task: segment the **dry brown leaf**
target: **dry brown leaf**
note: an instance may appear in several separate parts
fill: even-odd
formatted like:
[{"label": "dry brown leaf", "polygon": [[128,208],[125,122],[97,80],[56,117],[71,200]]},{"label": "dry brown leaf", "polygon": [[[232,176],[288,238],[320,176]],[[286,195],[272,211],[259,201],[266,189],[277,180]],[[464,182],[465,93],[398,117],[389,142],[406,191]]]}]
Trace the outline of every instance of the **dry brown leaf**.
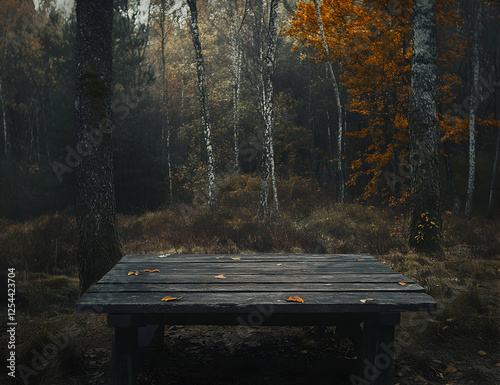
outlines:
[{"label": "dry brown leaf", "polygon": [[334,284],[330,283],[328,283],[324,285],[328,286],[332,286]]},{"label": "dry brown leaf", "polygon": [[408,284],[405,282],[399,282],[399,285],[404,286]]},{"label": "dry brown leaf", "polygon": [[360,302],[365,303],[368,301],[374,301],[374,299],[370,298],[366,298],[368,299],[364,299],[360,300]]},{"label": "dry brown leaf", "polygon": [[144,272],[149,272],[151,273],[156,272],[160,272],[160,270],[158,269],[145,269]]},{"label": "dry brown leaf", "polygon": [[480,350],[476,353],[478,354],[482,356],[488,355],[487,354],[485,351],[481,350]]},{"label": "dry brown leaf", "polygon": [[298,296],[292,296],[292,295],[286,300],[290,302],[295,302],[304,303],[304,300]]},{"label": "dry brown leaf", "polygon": [[178,300],[179,299],[183,297],[175,297],[167,296],[163,298],[162,297],[161,301],[165,302]]},{"label": "dry brown leaf", "polygon": [[221,279],[225,279],[228,277],[225,277],[225,273],[223,273],[221,274],[214,277],[216,278]]},{"label": "dry brown leaf", "polygon": [[495,364],[496,367],[500,367],[500,362],[499,362]]},{"label": "dry brown leaf", "polygon": [[442,330],[446,330],[449,326],[444,326],[443,328],[442,326]]},{"label": "dry brown leaf", "polygon": [[132,271],[128,272],[128,275],[139,275],[139,272],[137,271],[133,272],[135,271]]}]

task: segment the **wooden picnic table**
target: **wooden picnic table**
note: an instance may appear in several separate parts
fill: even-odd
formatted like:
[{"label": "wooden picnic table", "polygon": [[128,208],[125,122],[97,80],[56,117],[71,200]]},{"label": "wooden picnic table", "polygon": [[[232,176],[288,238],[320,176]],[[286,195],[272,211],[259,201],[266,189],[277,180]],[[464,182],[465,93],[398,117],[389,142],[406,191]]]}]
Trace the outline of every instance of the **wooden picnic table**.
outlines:
[{"label": "wooden picnic table", "polygon": [[[155,333],[148,339],[162,343],[164,336],[164,325],[239,325],[258,326],[335,325],[339,331],[350,337],[357,347],[359,367],[351,382],[361,384],[392,385],[394,328],[399,323],[401,311],[436,311],[436,302],[416,283],[368,255],[316,255],[265,254],[219,255],[151,254],[147,255],[127,255],[78,301],[77,308],[78,313],[108,313],[108,326],[115,328],[112,353],[112,385],[136,384],[138,349],[141,334]],[[303,302],[289,301],[291,296],[300,298]],[[162,301],[165,297],[179,298],[175,300]]]}]

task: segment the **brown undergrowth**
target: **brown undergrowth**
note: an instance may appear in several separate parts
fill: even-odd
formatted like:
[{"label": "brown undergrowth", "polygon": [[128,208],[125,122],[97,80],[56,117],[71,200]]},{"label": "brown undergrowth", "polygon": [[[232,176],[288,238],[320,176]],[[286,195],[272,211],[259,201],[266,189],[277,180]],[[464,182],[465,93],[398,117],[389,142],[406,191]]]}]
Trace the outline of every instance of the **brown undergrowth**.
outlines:
[{"label": "brown undergrowth", "polygon": [[[444,256],[436,257],[416,254],[405,249],[407,217],[395,209],[349,204],[331,204],[328,192],[308,180],[297,178],[279,182],[282,209],[265,220],[255,218],[258,198],[258,177],[230,177],[221,187],[219,205],[215,214],[207,215],[202,204],[180,205],[160,211],[134,215],[118,215],[119,232],[124,253],[371,253],[388,265],[422,285],[439,303],[438,311],[432,314],[404,315],[397,333],[399,350],[396,368],[395,384],[500,384],[499,320],[500,226],[497,222],[478,217],[468,221],[447,213],[443,214]],[[103,317],[74,315],[74,304],[78,295],[77,269],[76,262],[78,238],[73,209],[21,222],[0,220],[0,249],[2,253],[1,268],[15,267],[17,275],[17,308],[18,312],[17,345],[18,363],[33,369],[33,361],[50,343],[58,348],[55,356],[28,378],[30,384],[105,384],[109,371],[109,349],[111,336]],[[296,345],[269,345],[279,356],[292,351],[312,362],[322,355],[319,340],[326,338],[305,329],[289,332]],[[171,342],[188,352],[186,333],[171,333]],[[1,346],[6,346],[6,311],[2,308],[0,321],[2,325]],[[143,383],[165,383],[158,379],[150,374],[143,378]],[[230,337],[219,331],[213,331],[214,340]],[[212,379],[220,384],[234,383],[222,377]],[[0,358],[6,360],[4,348]],[[204,383],[200,374],[198,383]]]}]

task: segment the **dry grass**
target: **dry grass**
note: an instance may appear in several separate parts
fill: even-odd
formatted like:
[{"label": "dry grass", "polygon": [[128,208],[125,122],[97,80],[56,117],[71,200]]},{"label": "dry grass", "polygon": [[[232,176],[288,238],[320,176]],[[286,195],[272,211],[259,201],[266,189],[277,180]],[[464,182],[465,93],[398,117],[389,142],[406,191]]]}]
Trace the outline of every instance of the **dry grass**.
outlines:
[{"label": "dry grass", "polygon": [[[443,217],[445,256],[438,258],[410,253],[405,247],[407,218],[395,209],[369,207],[356,204],[329,204],[326,193],[309,180],[295,178],[280,182],[281,212],[261,222],[255,216],[258,199],[258,178],[250,176],[231,176],[220,188],[220,205],[214,215],[207,215],[202,204],[179,205],[171,209],[139,215],[118,215],[119,231],[125,253],[247,253],[251,252],[320,253],[371,253],[395,269],[420,283],[439,303],[439,310],[432,316],[423,315],[421,322],[404,316],[397,339],[402,345],[407,334],[411,336],[411,344],[400,355],[396,370],[403,375],[397,378],[401,385],[417,383],[404,380],[408,376],[418,374],[430,383],[470,384],[477,378],[480,384],[495,384],[500,375],[495,365],[500,361],[498,346],[500,339],[499,293],[500,263],[500,224],[481,218],[474,218],[470,221],[445,213]],[[109,333],[104,324],[87,324],[73,312],[77,292],[77,231],[73,212],[69,210],[62,213],[47,215],[26,222],[0,221],[0,249],[5,257],[0,262],[3,272],[9,265],[18,269],[18,309],[20,316],[19,362],[30,362],[34,351],[50,343],[51,336],[76,322],[81,331],[39,376],[32,376],[34,384],[78,383],[67,379],[85,377],[84,371],[93,369],[73,365],[74,362],[94,362],[86,354],[93,343],[89,326],[102,337],[102,350],[109,346]],[[487,352],[486,356],[477,355],[480,350]]]}]

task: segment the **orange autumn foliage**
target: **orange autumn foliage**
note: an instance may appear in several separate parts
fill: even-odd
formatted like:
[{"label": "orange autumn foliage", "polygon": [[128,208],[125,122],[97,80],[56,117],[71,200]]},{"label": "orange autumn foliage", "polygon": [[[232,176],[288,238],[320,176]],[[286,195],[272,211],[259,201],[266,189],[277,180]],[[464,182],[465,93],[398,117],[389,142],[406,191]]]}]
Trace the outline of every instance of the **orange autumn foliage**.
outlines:
[{"label": "orange autumn foliage", "polygon": [[[363,184],[362,200],[378,194],[391,199],[396,194],[400,200],[408,196],[408,174],[398,179],[397,192],[387,179],[387,172],[397,175],[403,166],[407,169],[408,143],[408,107],[409,103],[412,48],[412,0],[366,0],[362,2],[354,0],[324,0],[320,6],[327,43],[330,49],[330,58],[325,58],[313,2],[300,2],[290,24],[285,31],[305,48],[313,47],[316,61],[329,60],[336,65],[340,75],[342,85],[347,91],[346,110],[364,117],[364,123],[346,133],[360,143],[355,147],[363,149],[356,153],[351,165],[350,185]],[[439,36],[438,48],[440,72],[439,86],[439,103],[446,104],[454,101],[454,88],[461,83],[458,77],[446,72],[446,66],[464,55],[465,43],[455,29],[445,27],[460,24],[456,0],[437,0]],[[441,122],[440,126],[444,134],[458,138],[462,136],[447,132],[457,127]]]}]

